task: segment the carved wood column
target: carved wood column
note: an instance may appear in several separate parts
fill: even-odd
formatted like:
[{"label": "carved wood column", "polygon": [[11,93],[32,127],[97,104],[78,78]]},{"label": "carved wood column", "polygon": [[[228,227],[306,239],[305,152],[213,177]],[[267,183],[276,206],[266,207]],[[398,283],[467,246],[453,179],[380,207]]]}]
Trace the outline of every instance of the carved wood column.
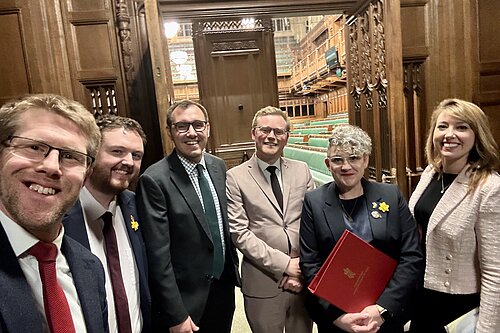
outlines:
[{"label": "carved wood column", "polygon": [[347,20],[348,30],[348,87],[351,97],[349,101],[349,113],[353,123],[365,129],[373,139],[373,149],[368,172],[368,177],[374,180],[398,184],[404,194],[408,194],[408,186],[406,176],[406,145],[404,131],[405,125],[403,91],[402,45],[401,38],[400,0],[379,0],[369,1]]}]

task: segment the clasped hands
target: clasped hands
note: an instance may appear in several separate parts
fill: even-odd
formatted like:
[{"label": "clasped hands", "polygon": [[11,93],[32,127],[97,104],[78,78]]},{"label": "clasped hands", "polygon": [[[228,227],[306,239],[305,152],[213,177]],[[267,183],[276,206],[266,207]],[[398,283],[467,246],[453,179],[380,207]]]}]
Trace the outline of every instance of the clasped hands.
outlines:
[{"label": "clasped hands", "polygon": [[383,318],[380,315],[377,305],[371,305],[364,308],[361,312],[357,313],[347,313],[342,315],[334,321],[334,325],[338,327],[347,332],[364,333],[374,333],[378,331],[380,327],[384,322]]},{"label": "clasped hands", "polygon": [[290,259],[284,274],[279,283],[278,287],[284,290],[289,291],[295,293],[299,293],[303,288],[303,280],[300,269],[299,264],[299,257]]}]

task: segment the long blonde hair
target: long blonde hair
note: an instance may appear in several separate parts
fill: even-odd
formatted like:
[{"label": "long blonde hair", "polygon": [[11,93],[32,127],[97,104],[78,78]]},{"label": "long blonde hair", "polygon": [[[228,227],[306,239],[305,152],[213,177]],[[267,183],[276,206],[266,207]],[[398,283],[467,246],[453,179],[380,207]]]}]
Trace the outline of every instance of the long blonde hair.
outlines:
[{"label": "long blonde hair", "polygon": [[439,150],[437,150],[433,143],[433,135],[439,115],[444,112],[467,123],[471,128],[475,135],[475,143],[468,156],[469,171],[469,193],[474,192],[478,185],[482,182],[494,171],[498,171],[500,163],[500,158],[498,146],[492,134],[487,116],[478,106],[473,103],[454,98],[455,99],[445,99],[437,106],[432,115],[426,143],[426,156],[428,161],[438,173],[442,171],[442,158]]}]

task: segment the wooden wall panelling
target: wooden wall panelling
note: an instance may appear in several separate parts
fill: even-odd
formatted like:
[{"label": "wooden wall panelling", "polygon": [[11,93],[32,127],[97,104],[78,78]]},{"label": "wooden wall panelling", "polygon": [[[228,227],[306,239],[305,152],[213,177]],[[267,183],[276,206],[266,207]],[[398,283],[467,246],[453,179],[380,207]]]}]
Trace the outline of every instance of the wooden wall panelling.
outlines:
[{"label": "wooden wall panelling", "polygon": [[[131,43],[129,44],[130,62],[124,61],[126,75],[125,74],[129,108],[128,107],[129,116],[139,121],[147,136],[148,143],[145,148],[145,154],[140,168],[143,170],[164,156],[163,142],[160,127],[165,128],[166,124],[160,124],[157,107],[153,74],[153,69],[151,61],[146,22],[146,18],[143,0],[127,0],[126,5],[127,5],[126,12],[129,17],[129,26]],[[124,11],[123,6],[119,11]],[[121,52],[124,53],[123,46]]]},{"label": "wooden wall panelling", "polygon": [[367,130],[373,141],[373,148],[371,160],[369,167],[369,177],[381,181],[397,183],[403,192],[407,194],[405,140],[405,136],[398,133],[404,127],[402,69],[402,45],[401,38],[400,5],[399,1],[386,1],[380,0],[369,2],[356,13],[349,18],[347,23],[349,27],[348,88],[351,95],[350,118],[356,124]]},{"label": "wooden wall panelling", "polygon": [[425,20],[428,39],[429,56],[426,65],[427,69],[425,80],[427,84],[427,102],[429,114],[442,99],[456,97],[471,101],[477,92],[478,80],[478,57],[476,0],[457,0],[451,1],[429,0],[425,10],[426,16]]},{"label": "wooden wall panelling", "polygon": [[478,31],[474,32],[478,42],[479,81],[477,95],[473,98],[482,108],[489,117],[495,138],[498,144],[500,144],[500,43],[498,43],[498,33],[500,30],[500,2],[493,0],[477,0],[478,17]]},{"label": "wooden wall panelling", "polygon": [[174,93],[170,69],[170,64],[168,52],[168,48],[163,30],[163,23],[156,0],[145,0],[145,15],[149,46],[149,51],[153,73],[156,101],[158,113],[158,122],[160,125],[160,129],[163,145],[164,154],[170,153],[173,148],[173,144],[168,135],[168,131],[166,125],[166,115],[168,108],[173,103]]},{"label": "wooden wall panelling", "polygon": [[61,5],[69,60],[69,66],[72,79],[72,85],[75,98],[84,104],[95,114],[104,114],[109,113],[127,115],[127,105],[126,90],[123,83],[123,73],[119,55],[119,48],[115,26],[114,7],[114,2],[107,0],[62,0]]},{"label": "wooden wall panelling", "polygon": [[0,42],[0,71],[2,75],[2,81],[0,85],[0,103],[19,95],[29,93],[51,92],[73,98],[70,75],[67,69],[68,63],[64,38],[59,38],[65,34],[60,19],[61,12],[59,2],[55,1],[4,0],[0,2],[0,28],[3,36]]},{"label": "wooden wall panelling", "polygon": [[211,126],[210,149],[216,153],[220,149],[231,149],[231,146],[245,143],[253,147],[250,132],[253,116],[257,110],[268,105],[279,106],[273,38],[270,18],[256,18],[254,27],[250,28],[244,27],[240,17],[225,20],[193,21],[193,38],[199,89],[200,99],[209,112]]},{"label": "wooden wall panelling", "polygon": [[421,174],[427,163],[424,155],[425,145],[425,141],[428,129],[428,121],[429,115],[426,97],[426,89],[425,80],[428,71],[427,60],[429,56],[429,28],[431,24],[427,23],[429,7],[429,0],[401,0],[401,8],[403,59],[404,109],[405,125],[406,147],[406,164],[408,179],[409,192],[411,193],[417,184]]}]

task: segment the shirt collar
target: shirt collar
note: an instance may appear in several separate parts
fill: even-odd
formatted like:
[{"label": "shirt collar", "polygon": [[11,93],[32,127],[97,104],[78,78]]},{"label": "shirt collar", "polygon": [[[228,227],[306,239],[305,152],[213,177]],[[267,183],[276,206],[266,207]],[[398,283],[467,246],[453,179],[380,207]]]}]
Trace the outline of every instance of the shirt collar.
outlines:
[{"label": "shirt collar", "polygon": [[281,158],[278,159],[275,163],[271,164],[266,163],[256,156],[257,162],[257,163],[259,167],[263,173],[266,172],[266,168],[269,166],[275,166],[280,173],[281,171]]},{"label": "shirt collar", "polygon": [[101,218],[101,217],[105,212],[110,211],[114,216],[116,212],[116,208],[117,204],[116,200],[116,196],[107,208],[103,207],[93,196],[88,189],[84,186],[80,192],[80,196],[79,196],[82,207],[88,222],[92,222],[97,220]]},{"label": "shirt collar", "polygon": [[[7,236],[17,258],[28,250],[40,240],[30,233],[25,229],[15,222],[1,211],[0,212],[0,221],[5,231]],[[62,241],[64,234],[64,228],[61,222],[61,228],[59,234],[53,242],[60,252]]]},{"label": "shirt collar", "polygon": [[199,163],[196,163],[182,156],[178,155],[179,158],[187,173],[190,174],[196,171],[196,165],[199,164],[203,165],[203,166],[206,170],[206,165],[204,157],[204,155],[203,153],[201,159]]}]

